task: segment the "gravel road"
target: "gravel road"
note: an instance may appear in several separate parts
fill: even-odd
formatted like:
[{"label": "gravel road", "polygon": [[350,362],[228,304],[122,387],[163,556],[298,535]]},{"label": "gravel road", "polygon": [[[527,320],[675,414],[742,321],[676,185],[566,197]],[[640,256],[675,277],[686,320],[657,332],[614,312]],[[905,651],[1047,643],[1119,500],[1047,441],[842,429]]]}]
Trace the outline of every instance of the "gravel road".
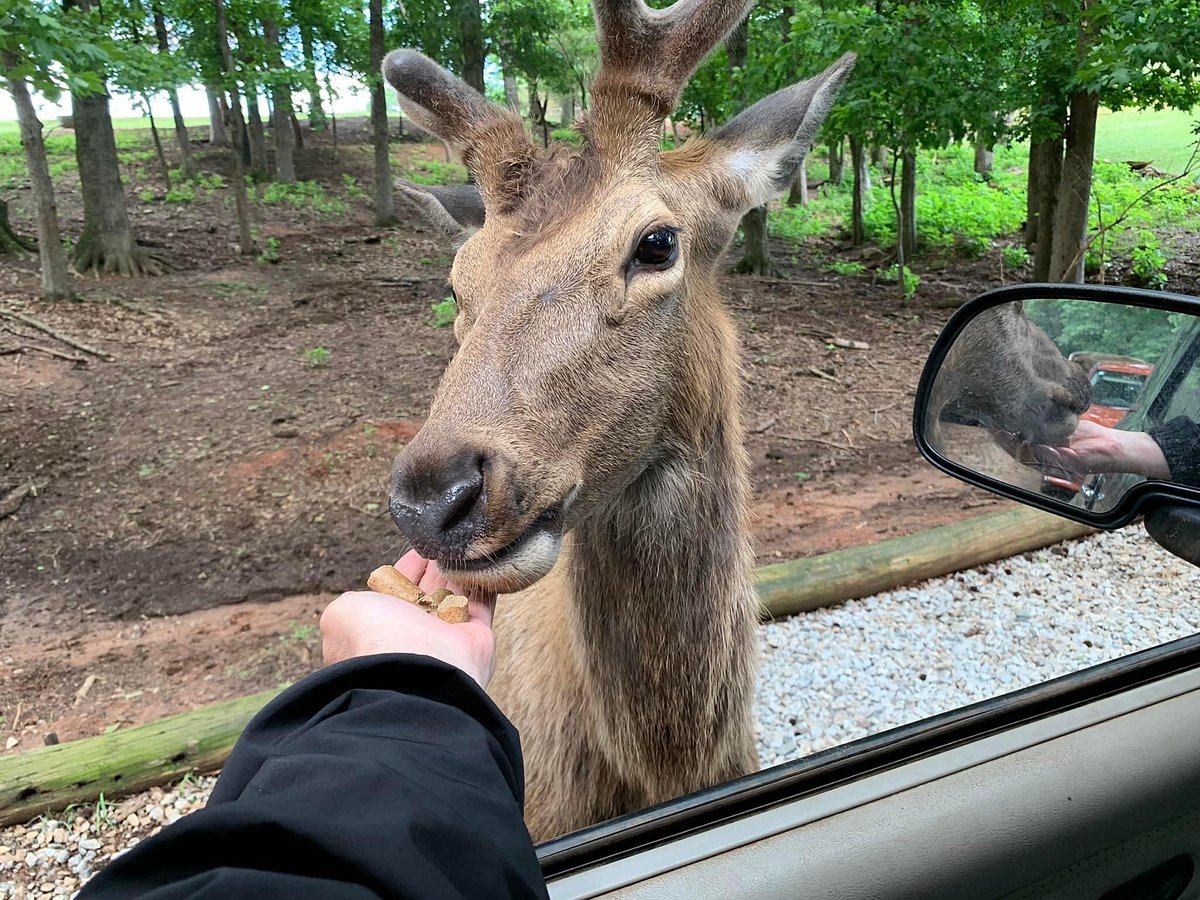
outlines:
[{"label": "gravel road", "polygon": [[[1169,555],[1138,527],[1086,538],[903,589],[762,625],[759,633],[763,657],[756,709],[760,755],[765,767],[1200,631],[1200,569]],[[205,802],[214,779],[202,778],[135,796],[100,811],[88,809],[0,832],[0,900],[23,898],[67,898],[112,856]]]}]

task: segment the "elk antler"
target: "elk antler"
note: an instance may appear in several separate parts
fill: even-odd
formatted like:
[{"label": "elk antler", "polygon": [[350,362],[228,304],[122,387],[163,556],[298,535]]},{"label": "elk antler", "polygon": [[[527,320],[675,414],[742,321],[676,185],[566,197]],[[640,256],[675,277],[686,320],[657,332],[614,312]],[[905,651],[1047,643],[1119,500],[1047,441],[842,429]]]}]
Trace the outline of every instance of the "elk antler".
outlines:
[{"label": "elk antler", "polygon": [[401,108],[415,122],[444,140],[460,156],[476,180],[489,212],[508,212],[517,204],[522,189],[537,165],[538,153],[525,131],[520,116],[487,100],[476,90],[416,50],[404,49],[389,53],[382,65],[384,78],[398,91]]},{"label": "elk antler", "polygon": [[666,10],[651,9],[643,0],[592,0],[600,52],[600,67],[593,84],[593,107],[588,137],[610,147],[651,133],[654,146],[660,121],[675,109],[687,81],[706,56],[735,28],[755,0],[678,0]]}]

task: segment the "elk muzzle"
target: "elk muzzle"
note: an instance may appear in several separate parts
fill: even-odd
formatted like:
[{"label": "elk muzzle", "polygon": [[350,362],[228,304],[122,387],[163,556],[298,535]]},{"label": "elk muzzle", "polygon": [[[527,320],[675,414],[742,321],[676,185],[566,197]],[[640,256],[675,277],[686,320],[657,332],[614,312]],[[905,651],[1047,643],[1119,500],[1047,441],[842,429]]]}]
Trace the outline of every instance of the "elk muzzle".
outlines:
[{"label": "elk muzzle", "polygon": [[468,444],[443,452],[419,437],[395,459],[389,508],[394,523],[422,556],[437,561],[443,573],[466,586],[476,585],[503,593],[519,590],[543,577],[555,565],[561,545],[564,518],[575,491],[533,491],[504,450]]}]

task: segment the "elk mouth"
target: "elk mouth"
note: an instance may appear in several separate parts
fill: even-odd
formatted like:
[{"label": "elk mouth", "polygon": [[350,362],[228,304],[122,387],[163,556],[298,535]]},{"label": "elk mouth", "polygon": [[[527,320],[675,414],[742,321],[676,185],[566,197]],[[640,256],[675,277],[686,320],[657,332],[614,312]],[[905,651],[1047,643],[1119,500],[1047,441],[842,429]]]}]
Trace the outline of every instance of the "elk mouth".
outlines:
[{"label": "elk mouth", "polygon": [[460,556],[438,560],[439,569],[452,580],[502,593],[511,593],[527,588],[550,572],[558,558],[564,532],[563,524],[567,510],[577,491],[573,491],[543,512],[516,538],[499,549],[474,557],[464,558]]}]

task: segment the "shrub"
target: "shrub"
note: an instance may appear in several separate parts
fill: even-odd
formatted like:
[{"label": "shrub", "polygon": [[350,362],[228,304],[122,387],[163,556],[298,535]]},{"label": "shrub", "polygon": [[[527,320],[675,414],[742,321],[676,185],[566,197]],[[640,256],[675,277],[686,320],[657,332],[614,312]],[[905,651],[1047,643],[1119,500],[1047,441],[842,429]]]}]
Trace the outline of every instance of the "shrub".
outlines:
[{"label": "shrub", "polygon": [[462,183],[467,183],[467,170],[462,165],[423,158],[414,160],[412,166],[407,172],[407,176],[413,183],[435,185]]},{"label": "shrub", "polygon": [[157,193],[151,189],[144,189],[139,192],[139,197],[143,203],[148,203],[154,202],[157,198]]},{"label": "shrub", "polygon": [[332,351],[324,346],[318,346],[304,351],[304,362],[311,368],[318,368],[327,366],[332,355]]},{"label": "shrub", "polygon": [[862,275],[865,271],[865,265],[860,262],[854,261],[834,260],[830,266],[830,270],[836,274],[846,276]]},{"label": "shrub", "polygon": [[[920,284],[920,277],[910,269],[905,267],[902,274],[903,280],[903,295],[906,301],[913,298]],[[897,265],[893,264],[880,272],[880,276],[890,281],[899,281],[901,274]]]},{"label": "shrub", "polygon": [[278,239],[272,236],[267,238],[264,243],[263,249],[258,258],[258,262],[276,264],[280,261],[280,243]]},{"label": "shrub", "polygon": [[457,307],[455,301],[452,297],[446,297],[431,306],[434,316],[432,324],[434,328],[445,328],[453,325],[457,316]]},{"label": "shrub", "polygon": [[345,213],[347,209],[346,204],[339,199],[328,197],[324,189],[319,183],[310,181],[300,181],[293,183],[272,183],[264,187],[261,198],[262,202],[268,204],[286,203],[296,208],[303,208],[309,206],[319,213],[331,215],[340,215]]},{"label": "shrub", "polygon": [[583,138],[579,132],[570,128],[558,128],[550,131],[550,136],[553,140],[578,146],[582,146]]},{"label": "shrub", "polygon": [[195,199],[195,188],[189,183],[183,182],[175,185],[167,191],[165,198],[168,203],[192,203]]},{"label": "shrub", "polygon": [[1002,250],[1002,259],[1005,266],[1010,269],[1018,269],[1027,265],[1030,261],[1030,255],[1025,247],[1021,245],[1005,245]]},{"label": "shrub", "polygon": [[1151,231],[1142,231],[1131,253],[1132,272],[1135,282],[1142,286],[1160,290],[1167,284],[1167,277],[1164,268],[1168,259],[1161,248],[1159,240]]}]

